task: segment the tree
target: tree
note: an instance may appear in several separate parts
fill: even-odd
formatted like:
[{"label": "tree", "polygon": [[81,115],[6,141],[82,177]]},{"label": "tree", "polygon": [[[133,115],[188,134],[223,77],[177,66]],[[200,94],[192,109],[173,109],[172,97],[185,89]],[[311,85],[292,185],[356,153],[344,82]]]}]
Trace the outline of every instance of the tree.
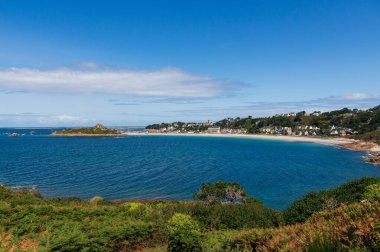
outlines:
[{"label": "tree", "polygon": [[238,203],[245,202],[247,198],[245,191],[238,182],[228,182],[218,181],[213,183],[203,183],[200,190],[198,192],[194,193],[193,198],[211,203]]},{"label": "tree", "polygon": [[252,120],[253,119],[249,118],[245,120],[244,127],[247,131],[250,131],[252,127]]}]

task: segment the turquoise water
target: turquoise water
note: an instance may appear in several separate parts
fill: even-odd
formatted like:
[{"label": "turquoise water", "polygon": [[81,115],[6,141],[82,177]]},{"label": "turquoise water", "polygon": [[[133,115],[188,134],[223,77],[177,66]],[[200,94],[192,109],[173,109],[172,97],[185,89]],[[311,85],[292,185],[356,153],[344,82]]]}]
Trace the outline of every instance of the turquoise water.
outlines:
[{"label": "turquoise water", "polygon": [[354,152],[331,146],[309,143],[296,143],[279,141],[230,138],[219,138],[167,136],[132,136],[124,138],[92,137],[87,138],[73,137],[52,137],[46,136],[51,130],[38,131],[32,136],[28,135],[29,130],[25,130],[26,135],[17,138],[5,136],[3,128],[0,132],[0,183],[9,186],[38,188],[46,197],[69,196],[79,196],[87,199],[97,195],[110,199],[161,199],[190,200],[193,192],[204,182],[222,180],[240,182],[247,190],[249,194],[259,198],[268,206],[281,210],[294,200],[307,192],[334,187],[350,180],[366,176],[380,176],[380,168],[363,162],[361,152]]}]

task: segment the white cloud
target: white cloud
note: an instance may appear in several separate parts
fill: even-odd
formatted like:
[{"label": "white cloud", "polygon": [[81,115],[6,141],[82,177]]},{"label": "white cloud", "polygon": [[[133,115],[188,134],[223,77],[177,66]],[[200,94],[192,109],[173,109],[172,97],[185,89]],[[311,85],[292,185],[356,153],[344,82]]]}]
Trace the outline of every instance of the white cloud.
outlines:
[{"label": "white cloud", "polygon": [[0,89],[15,90],[22,90],[34,92],[84,93],[105,93],[144,96],[159,97],[173,97],[206,98],[224,95],[236,87],[236,83],[232,83],[228,81],[216,79],[208,76],[194,75],[177,69],[169,68],[152,71],[144,71],[97,69],[75,70],[66,68],[62,69],[47,70],[43,70],[23,68],[9,68],[5,69],[0,69]]},{"label": "white cloud", "polygon": [[330,111],[344,108],[345,107],[353,109],[355,108],[362,109],[367,109],[376,106],[380,104],[380,95],[372,95],[361,93],[356,93],[340,96],[332,96],[316,99],[300,101],[290,101],[268,102],[249,102],[248,105],[241,105],[226,107],[222,106],[218,107],[200,107],[188,109],[179,109],[168,111],[175,115],[196,116],[206,118],[211,115],[218,118],[253,115],[254,117],[269,116],[281,113],[296,112],[304,110],[308,112],[317,111]]},{"label": "white cloud", "polygon": [[375,98],[378,98],[378,96],[370,95],[363,93],[355,93],[351,94],[342,96],[334,96],[330,97],[331,99],[336,100],[363,100]]},{"label": "white cloud", "polygon": [[80,117],[68,115],[63,114],[65,115],[58,115],[42,116],[38,116],[37,119],[38,123],[43,124],[64,124],[69,123],[80,124],[85,123],[89,120]]},{"label": "white cloud", "polygon": [[9,126],[13,127],[14,126],[78,126],[88,124],[93,124],[95,121],[77,116],[68,115],[64,114],[60,115],[48,115],[29,113],[21,113],[19,114],[0,114],[0,125],[5,127]]}]

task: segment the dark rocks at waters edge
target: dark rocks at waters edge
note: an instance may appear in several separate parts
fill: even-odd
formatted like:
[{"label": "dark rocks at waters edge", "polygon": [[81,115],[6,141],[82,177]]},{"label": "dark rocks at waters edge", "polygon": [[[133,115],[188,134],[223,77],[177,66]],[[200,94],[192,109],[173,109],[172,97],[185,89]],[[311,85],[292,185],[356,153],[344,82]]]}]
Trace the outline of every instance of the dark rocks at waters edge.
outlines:
[{"label": "dark rocks at waters edge", "polygon": [[380,166],[380,153],[378,152],[372,152],[368,153],[365,157],[365,160],[366,162],[375,164]]},{"label": "dark rocks at waters edge", "polygon": [[339,144],[339,146],[340,146],[347,149],[355,151],[364,151],[368,153],[364,156],[364,158],[367,163],[371,163],[380,166],[380,148],[378,144],[372,142],[360,141],[355,141],[355,142],[343,144]]},{"label": "dark rocks at waters edge", "polygon": [[39,198],[43,198],[43,196],[41,192],[36,189],[25,189],[33,196]]},{"label": "dark rocks at waters edge", "polygon": [[21,135],[17,133],[10,133],[12,134],[8,134],[8,136],[13,137],[18,137]]}]

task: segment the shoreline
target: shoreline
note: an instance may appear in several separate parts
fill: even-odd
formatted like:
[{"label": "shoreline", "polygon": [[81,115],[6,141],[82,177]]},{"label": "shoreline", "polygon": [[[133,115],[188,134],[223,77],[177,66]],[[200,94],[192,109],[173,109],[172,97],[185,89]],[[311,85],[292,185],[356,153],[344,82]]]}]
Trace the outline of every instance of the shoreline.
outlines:
[{"label": "shoreline", "polygon": [[127,134],[130,136],[188,136],[211,137],[216,137],[235,138],[258,139],[271,140],[275,140],[293,142],[306,142],[326,144],[332,145],[347,144],[352,144],[357,142],[359,140],[344,138],[325,138],[317,137],[295,136],[285,136],[273,135],[251,134],[213,134],[205,133],[197,134],[175,133],[144,133],[128,132]]}]

